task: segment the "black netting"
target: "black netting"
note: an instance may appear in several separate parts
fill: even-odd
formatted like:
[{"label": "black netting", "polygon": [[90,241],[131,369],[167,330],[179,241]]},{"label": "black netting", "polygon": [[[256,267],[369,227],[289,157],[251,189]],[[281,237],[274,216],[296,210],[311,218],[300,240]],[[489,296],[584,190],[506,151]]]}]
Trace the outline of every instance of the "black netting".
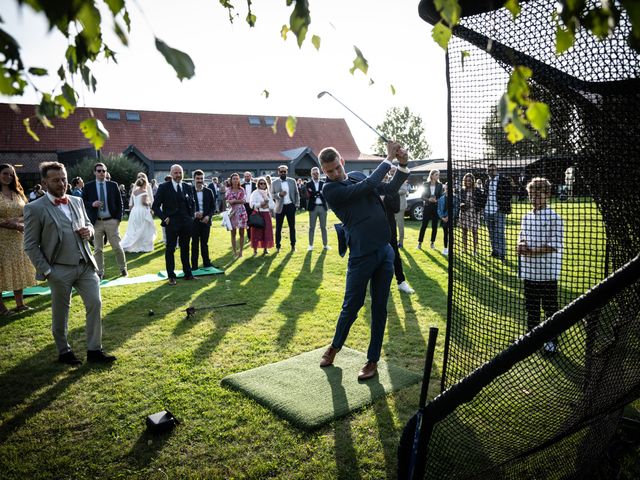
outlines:
[{"label": "black netting", "polygon": [[[554,1],[534,0],[522,4],[522,13],[515,22],[505,9],[464,18],[449,46],[448,63],[451,114],[449,178],[461,207],[452,235],[450,254],[450,299],[443,390],[451,387],[548,317],[587,291],[640,253],[640,190],[640,57],[625,43],[631,26],[624,15],[616,35],[602,42],[583,32],[571,50],[558,58],[555,54]],[[637,398],[640,392],[640,286],[633,283],[557,337],[550,336],[546,345],[491,382],[471,402],[463,404],[435,426],[428,447],[427,474],[428,478],[584,478],[609,444],[624,405]],[[547,140],[526,140],[513,146],[507,141],[498,120],[497,106],[514,64],[533,68],[532,96],[549,105],[553,116]],[[539,198],[535,212],[525,187],[535,178],[531,193]],[[464,188],[463,177],[470,172],[479,188]],[[494,163],[499,175],[492,182],[486,167]],[[475,246],[474,229],[479,236]]]}]

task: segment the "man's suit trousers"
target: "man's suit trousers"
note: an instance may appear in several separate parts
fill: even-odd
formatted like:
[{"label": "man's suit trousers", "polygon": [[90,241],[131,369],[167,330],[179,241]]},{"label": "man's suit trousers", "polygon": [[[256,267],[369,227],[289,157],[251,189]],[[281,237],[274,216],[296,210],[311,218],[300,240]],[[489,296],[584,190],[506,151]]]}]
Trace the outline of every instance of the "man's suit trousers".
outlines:
[{"label": "man's suit trousers", "polygon": [[339,316],[333,341],[332,346],[336,348],[341,348],[345,342],[352,324],[356,319],[359,311],[363,305],[365,300],[367,285],[370,281],[371,307],[371,337],[367,355],[369,361],[378,362],[382,346],[387,315],[387,304],[391,282],[394,274],[394,251],[388,243],[386,246],[368,255],[355,258],[349,258],[347,272],[346,289],[341,312]]},{"label": "man's suit trousers", "polygon": [[70,265],[56,264],[52,265],[50,273],[47,278],[48,285],[51,290],[52,312],[52,332],[59,355],[71,350],[67,338],[69,311],[71,300],[72,286],[76,290],[84,302],[86,313],[86,326],[87,350],[98,350],[102,348],[101,298],[99,284],[99,277],[91,265],[83,261],[78,265]]}]

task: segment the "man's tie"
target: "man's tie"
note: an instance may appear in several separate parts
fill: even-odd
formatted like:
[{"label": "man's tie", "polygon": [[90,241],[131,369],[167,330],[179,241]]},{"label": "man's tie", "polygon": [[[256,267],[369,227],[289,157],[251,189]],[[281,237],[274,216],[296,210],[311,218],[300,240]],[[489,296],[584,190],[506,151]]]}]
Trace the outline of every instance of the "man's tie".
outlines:
[{"label": "man's tie", "polygon": [[105,199],[106,197],[104,187],[104,182],[99,182],[99,200],[102,204],[100,210],[104,212],[105,210],[106,212],[106,204]]},{"label": "man's tie", "polygon": [[177,187],[177,192],[180,197],[182,197],[182,190],[180,184],[178,184]]},{"label": "man's tie", "polygon": [[57,198],[54,201],[55,206],[63,204],[65,205],[68,204],[68,199],[65,195],[65,197]]}]

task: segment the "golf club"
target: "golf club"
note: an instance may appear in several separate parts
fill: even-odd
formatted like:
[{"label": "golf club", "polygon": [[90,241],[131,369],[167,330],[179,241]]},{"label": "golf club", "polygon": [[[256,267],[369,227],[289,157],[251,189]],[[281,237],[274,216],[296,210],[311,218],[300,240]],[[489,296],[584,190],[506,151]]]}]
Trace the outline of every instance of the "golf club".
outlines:
[{"label": "golf club", "polygon": [[341,101],[334,96],[328,91],[321,91],[317,96],[318,99],[322,98],[325,94],[330,96],[339,103],[356,117],[374,132],[386,143],[391,142],[386,137],[377,130],[370,125],[352,110],[348,107]]}]

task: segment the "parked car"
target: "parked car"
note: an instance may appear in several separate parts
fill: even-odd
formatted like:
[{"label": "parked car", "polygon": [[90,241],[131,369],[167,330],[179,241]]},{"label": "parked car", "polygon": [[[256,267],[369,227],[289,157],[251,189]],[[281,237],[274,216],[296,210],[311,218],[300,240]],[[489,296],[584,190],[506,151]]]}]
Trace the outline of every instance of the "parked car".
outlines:
[{"label": "parked car", "polygon": [[423,216],[424,204],[422,198],[423,187],[419,187],[416,191],[407,195],[407,207],[405,211],[405,216],[409,216],[411,220],[420,221],[421,223]]}]

